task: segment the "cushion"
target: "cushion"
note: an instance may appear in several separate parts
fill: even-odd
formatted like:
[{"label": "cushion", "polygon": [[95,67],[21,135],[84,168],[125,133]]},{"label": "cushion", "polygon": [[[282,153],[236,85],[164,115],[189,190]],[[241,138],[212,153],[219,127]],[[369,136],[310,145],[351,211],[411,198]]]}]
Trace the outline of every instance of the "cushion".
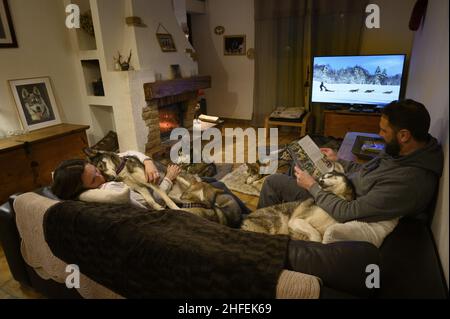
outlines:
[{"label": "cushion", "polygon": [[96,189],[92,189],[85,191],[79,195],[79,200],[87,202],[105,203],[112,204],[126,204],[130,202],[130,187],[124,187],[120,190]]}]

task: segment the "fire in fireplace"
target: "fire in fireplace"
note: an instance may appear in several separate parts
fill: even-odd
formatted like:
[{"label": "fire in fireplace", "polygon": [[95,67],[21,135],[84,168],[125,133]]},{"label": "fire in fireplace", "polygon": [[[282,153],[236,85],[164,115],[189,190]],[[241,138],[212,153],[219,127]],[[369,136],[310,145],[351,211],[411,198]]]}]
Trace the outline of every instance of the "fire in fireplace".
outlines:
[{"label": "fire in fireplace", "polygon": [[183,104],[179,103],[163,106],[159,108],[159,123],[161,138],[162,141],[169,139],[172,130],[179,127],[183,127],[183,118],[184,113]]}]

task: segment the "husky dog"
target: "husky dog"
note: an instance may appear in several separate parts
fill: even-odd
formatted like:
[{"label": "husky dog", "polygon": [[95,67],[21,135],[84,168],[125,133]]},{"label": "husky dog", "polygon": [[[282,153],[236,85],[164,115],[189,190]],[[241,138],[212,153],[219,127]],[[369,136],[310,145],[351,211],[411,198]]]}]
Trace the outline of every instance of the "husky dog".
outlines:
[{"label": "husky dog", "polygon": [[[240,221],[240,209],[236,202],[231,199],[230,195],[224,194],[223,190],[214,187],[207,183],[202,182],[197,176],[186,173],[179,174],[174,183],[172,190],[167,194],[156,185],[147,182],[144,167],[140,160],[132,156],[121,158],[115,153],[90,149],[87,148],[83,151],[88,155],[89,161],[101,171],[107,181],[112,181],[123,182],[132,190],[140,193],[150,207],[157,210],[163,210],[166,206],[172,209],[186,211],[196,215],[218,223],[231,226],[235,226]],[[160,205],[153,196],[152,192],[165,202],[165,206]]]},{"label": "husky dog", "polygon": [[[243,222],[241,229],[251,231],[272,234],[284,234],[289,235],[293,239],[318,241],[320,242],[326,229],[330,226],[337,223],[330,215],[314,203],[314,199],[310,198],[302,202],[291,202],[260,209],[250,214]],[[323,190],[333,193],[341,198],[349,201],[354,199],[354,188],[350,181],[343,173],[343,169],[341,165],[336,163],[337,170],[323,175],[318,181]]]},{"label": "husky dog", "polygon": [[[247,169],[246,175],[247,175],[246,181],[245,183],[250,185],[257,186],[261,186],[267,176],[260,173],[260,168],[263,167],[269,166],[269,163],[263,164],[258,160],[254,163],[246,163]],[[287,172],[287,167],[291,161],[290,157],[288,158],[285,157],[285,153],[287,146],[277,151],[278,155],[278,162],[277,173],[282,172]]]},{"label": "husky dog", "polygon": [[22,89],[21,94],[24,101],[24,104],[30,116],[32,121],[40,121],[45,120],[50,118],[50,113],[49,109],[41,95],[40,91],[39,91],[38,87],[34,86],[31,93],[25,88]]}]

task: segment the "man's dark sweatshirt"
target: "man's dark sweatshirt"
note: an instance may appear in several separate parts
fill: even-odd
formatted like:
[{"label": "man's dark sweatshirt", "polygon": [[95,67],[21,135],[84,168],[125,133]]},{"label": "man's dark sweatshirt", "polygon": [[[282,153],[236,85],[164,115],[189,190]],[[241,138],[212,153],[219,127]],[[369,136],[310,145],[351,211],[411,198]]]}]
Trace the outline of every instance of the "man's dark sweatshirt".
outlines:
[{"label": "man's dark sweatshirt", "polygon": [[406,156],[392,157],[385,153],[365,164],[359,164],[343,160],[338,160],[344,167],[347,176],[351,179],[356,191],[356,200],[348,201],[342,199],[331,193],[322,190],[317,183],[309,190],[315,200],[316,204],[326,211],[339,222],[345,222],[357,219],[363,221],[372,222],[421,213],[427,208],[437,190],[438,182],[443,170],[443,151],[436,139],[431,136],[426,146]]}]

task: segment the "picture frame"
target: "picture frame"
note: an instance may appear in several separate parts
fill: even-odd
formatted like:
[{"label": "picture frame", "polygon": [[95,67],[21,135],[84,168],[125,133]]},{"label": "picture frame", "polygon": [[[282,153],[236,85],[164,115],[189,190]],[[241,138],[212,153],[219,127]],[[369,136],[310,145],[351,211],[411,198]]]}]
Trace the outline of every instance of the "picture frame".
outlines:
[{"label": "picture frame", "polygon": [[177,51],[172,35],[168,33],[158,33],[156,34],[158,41],[158,42],[163,52],[175,52]]},{"label": "picture frame", "polygon": [[50,77],[37,77],[39,78],[34,78],[11,80],[8,81],[14,98],[18,114],[24,130],[31,131],[55,125],[60,124],[61,120],[57,103],[54,95]]},{"label": "picture frame", "polygon": [[12,20],[7,0],[0,0],[0,48],[17,48],[18,45]]},{"label": "picture frame", "polygon": [[224,36],[224,55],[229,56],[241,56],[246,55],[246,36],[244,35],[230,35],[228,36]]}]

